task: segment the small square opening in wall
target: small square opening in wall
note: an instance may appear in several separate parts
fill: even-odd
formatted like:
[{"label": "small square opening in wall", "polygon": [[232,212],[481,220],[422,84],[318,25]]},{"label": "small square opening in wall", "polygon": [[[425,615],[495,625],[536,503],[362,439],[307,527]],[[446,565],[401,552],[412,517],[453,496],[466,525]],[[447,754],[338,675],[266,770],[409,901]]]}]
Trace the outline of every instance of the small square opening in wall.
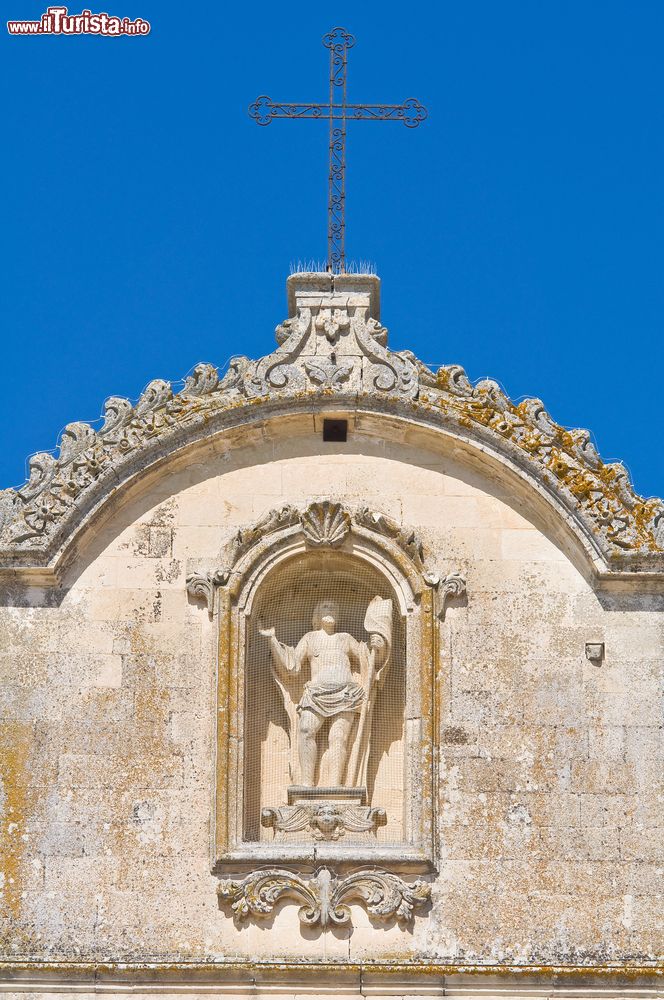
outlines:
[{"label": "small square opening in wall", "polygon": [[328,442],[346,442],[348,431],[348,421],[344,419],[329,419],[325,418],[323,421],[323,441]]}]

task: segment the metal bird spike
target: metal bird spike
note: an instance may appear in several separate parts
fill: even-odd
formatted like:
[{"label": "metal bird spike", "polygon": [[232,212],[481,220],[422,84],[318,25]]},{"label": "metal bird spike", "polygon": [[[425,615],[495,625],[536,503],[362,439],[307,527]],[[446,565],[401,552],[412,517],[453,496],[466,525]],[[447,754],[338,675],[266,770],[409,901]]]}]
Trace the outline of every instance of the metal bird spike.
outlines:
[{"label": "metal bird spike", "polygon": [[268,96],[262,95],[248,109],[250,116],[261,126],[269,125],[274,118],[329,118],[328,229],[328,248],[327,271],[334,274],[345,273],[345,228],[346,120],[385,121],[400,121],[410,128],[416,128],[427,116],[427,110],[417,99],[409,98],[400,105],[370,104],[347,104],[347,51],[356,44],[354,36],[341,27],[336,27],[322,37],[323,44],[330,50],[329,103],[274,103]]}]

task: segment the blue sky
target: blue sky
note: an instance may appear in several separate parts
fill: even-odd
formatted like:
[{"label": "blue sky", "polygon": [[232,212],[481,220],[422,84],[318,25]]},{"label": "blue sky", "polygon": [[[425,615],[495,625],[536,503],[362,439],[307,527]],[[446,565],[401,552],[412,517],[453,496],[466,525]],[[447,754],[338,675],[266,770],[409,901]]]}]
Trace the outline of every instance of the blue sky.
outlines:
[{"label": "blue sky", "polygon": [[[97,10],[151,21],[151,35],[137,38],[3,36],[0,69],[3,79],[3,232],[1,268],[4,390],[0,397],[0,487],[21,484],[30,452],[51,449],[66,422],[97,418],[108,394],[136,397],[151,378],[180,379],[201,359],[223,365],[231,354],[261,355],[272,350],[274,326],[285,317],[285,280],[292,260],[326,257],[326,124],[280,121],[261,129],[247,117],[246,106],[262,92],[282,100],[326,100],[328,55],[319,38],[338,23],[358,37],[349,63],[349,100],[394,103],[415,95],[429,107],[428,122],[412,132],[398,124],[351,123],[348,142],[347,249],[349,257],[374,262],[383,282],[383,317],[395,349],[410,348],[427,363],[462,363],[472,379],[494,376],[514,398],[539,396],[559,423],[590,428],[605,460],[624,460],[640,493],[664,495],[661,401],[664,352],[664,3],[653,2],[537,2],[335,3],[176,4],[167,0],[106,0]],[[6,0],[5,18],[38,18],[47,5],[28,0]]]}]

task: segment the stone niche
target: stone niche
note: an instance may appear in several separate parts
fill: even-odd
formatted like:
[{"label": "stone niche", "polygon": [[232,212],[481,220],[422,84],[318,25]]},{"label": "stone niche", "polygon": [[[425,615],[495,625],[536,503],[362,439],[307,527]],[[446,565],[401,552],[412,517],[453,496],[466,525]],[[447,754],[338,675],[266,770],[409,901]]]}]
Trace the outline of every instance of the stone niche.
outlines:
[{"label": "stone niche", "polygon": [[190,577],[190,591],[206,598],[219,627],[217,773],[213,866],[218,875],[258,864],[291,866],[380,864],[403,873],[432,871],[435,856],[433,807],[435,707],[434,665],[438,640],[438,616],[448,595],[463,591],[463,581],[453,575],[441,581],[424,568],[420,543],[411,532],[368,510],[351,511],[332,501],[323,501],[301,511],[288,506],[237,534],[226,569]]},{"label": "stone niche", "polygon": [[[405,619],[400,615],[393,587],[375,567],[349,555],[314,551],[297,556],[272,570],[261,583],[246,622],[244,773],[244,840],[286,844],[336,843],[375,846],[379,843],[401,844],[405,839]],[[375,657],[365,625],[367,610],[378,597],[386,621],[376,624],[389,634],[389,656],[374,666],[375,681],[368,677],[346,683],[343,673],[347,661],[351,677],[359,677]],[[319,660],[323,679],[318,685],[320,693],[309,695]],[[261,634],[274,627],[276,641],[286,646],[285,657],[269,636]],[[333,633],[322,629],[321,612],[327,611]],[[304,755],[312,774],[303,776],[299,756]],[[292,673],[282,673],[286,656],[294,661]],[[294,655],[300,643],[300,663]],[[312,709],[296,708],[311,702]],[[365,705],[367,690],[372,704]]]}]

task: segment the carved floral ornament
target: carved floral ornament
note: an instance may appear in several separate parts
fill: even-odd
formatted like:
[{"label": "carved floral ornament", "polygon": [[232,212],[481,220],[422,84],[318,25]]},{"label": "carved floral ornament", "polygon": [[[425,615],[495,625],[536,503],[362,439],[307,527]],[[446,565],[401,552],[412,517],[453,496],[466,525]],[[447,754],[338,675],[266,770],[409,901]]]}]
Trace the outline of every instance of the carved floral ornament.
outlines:
[{"label": "carved floral ornament", "polygon": [[597,551],[608,571],[626,568],[656,572],[664,571],[664,502],[658,498],[644,499],[635,494],[626,469],[620,463],[604,464],[585,430],[567,430],[553,421],[538,398],[512,404],[497,383],[486,379],[472,386],[461,367],[449,365],[432,372],[408,351],[394,352],[387,347],[387,332],[360,297],[327,295],[306,306],[307,299],[298,302],[293,315],[277,328],[277,350],[257,361],[235,357],[223,377],[209,363],[197,366],[178,393],[165,380],[152,381],[135,404],[119,396],[106,400],[103,422],[98,429],[80,421],[66,426],[56,454],[41,452],[30,459],[30,478],[22,488],[0,491],[0,565],[17,570],[51,565],[86,520],[122,482],[172,452],[243,422],[253,422],[273,413],[293,412],[319,398],[322,405],[335,400],[346,409],[365,409],[438,427],[476,443],[516,466],[565,511],[573,528],[583,536],[585,545]]},{"label": "carved floral ornament", "polygon": [[187,578],[187,591],[193,599],[206,601],[209,614],[213,614],[216,589],[229,583],[235,566],[253,547],[274,533],[290,529],[303,535],[307,547],[336,549],[342,546],[353,530],[365,529],[378,538],[386,540],[398,547],[426,586],[438,588],[440,613],[443,618],[448,600],[461,597],[466,593],[466,581],[455,571],[443,577],[425,568],[423,543],[411,529],[405,528],[386,515],[361,507],[352,513],[339,503],[328,500],[314,502],[302,511],[291,505],[271,510],[251,528],[240,530],[232,540],[228,549],[226,566],[211,572],[195,572]]},{"label": "carved floral ornament", "polygon": [[364,905],[371,916],[386,921],[394,919],[401,923],[410,923],[415,909],[423,907],[431,897],[430,885],[421,879],[409,884],[395,874],[371,870],[359,871],[341,879],[337,878],[326,868],[322,868],[313,879],[304,879],[293,873],[277,869],[264,870],[253,873],[242,879],[221,881],[217,891],[221,903],[228,903],[239,920],[251,917],[263,917],[272,912],[281,900],[288,899],[300,903],[299,916],[301,923],[308,926],[318,926],[324,929],[331,925],[344,926],[351,922],[350,902],[358,902]]}]

